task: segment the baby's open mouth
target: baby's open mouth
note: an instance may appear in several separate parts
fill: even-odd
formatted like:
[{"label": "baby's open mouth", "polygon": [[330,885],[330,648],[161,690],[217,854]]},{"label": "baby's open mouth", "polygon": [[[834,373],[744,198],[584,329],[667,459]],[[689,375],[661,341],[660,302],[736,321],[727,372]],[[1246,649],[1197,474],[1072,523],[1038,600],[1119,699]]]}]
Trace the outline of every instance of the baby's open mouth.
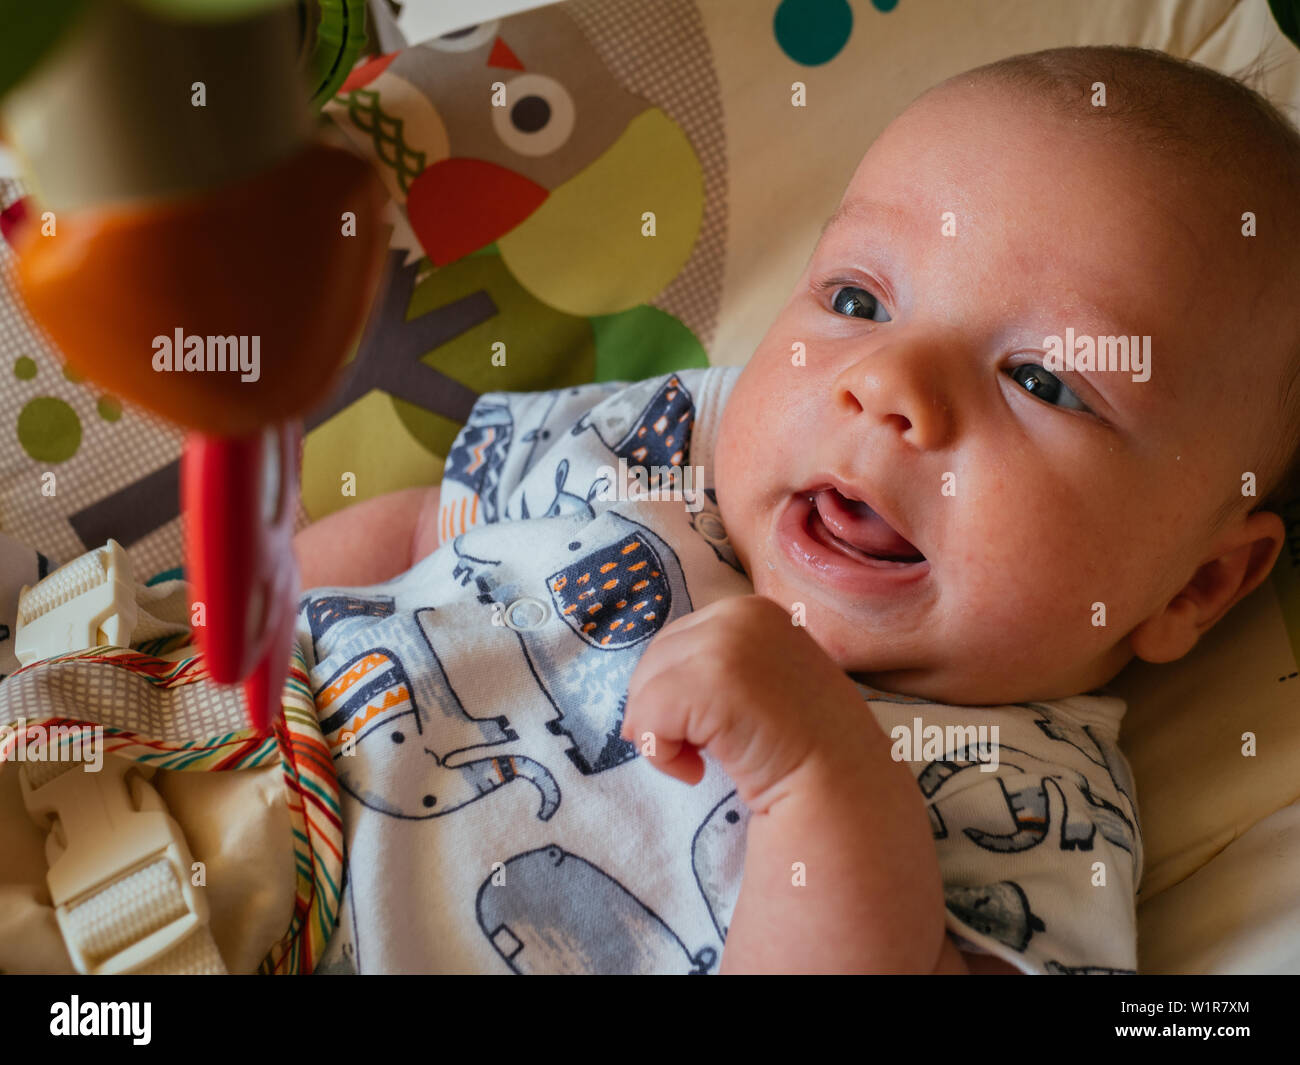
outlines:
[{"label": "baby's open mouth", "polygon": [[864,502],[848,498],[831,486],[808,494],[812,503],[807,520],[807,532],[817,541],[860,561],[909,565],[925,561],[925,556]]}]

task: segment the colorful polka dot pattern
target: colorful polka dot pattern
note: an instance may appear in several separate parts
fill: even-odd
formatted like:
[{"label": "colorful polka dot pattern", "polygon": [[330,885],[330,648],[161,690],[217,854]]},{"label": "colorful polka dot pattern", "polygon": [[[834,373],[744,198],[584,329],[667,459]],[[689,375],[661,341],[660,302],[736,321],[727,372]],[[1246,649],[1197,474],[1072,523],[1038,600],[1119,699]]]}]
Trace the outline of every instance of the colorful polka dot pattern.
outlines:
[{"label": "colorful polka dot pattern", "polygon": [[[83,427],[80,417],[70,403],[56,396],[40,395],[27,401],[17,415],[16,434],[20,444],[29,457],[39,462],[52,464],[66,461],[77,454],[83,440]],[[25,385],[36,380],[39,370],[37,362],[31,356],[23,355],[15,360],[12,368],[14,377]],[[102,420],[110,423],[118,421],[122,415],[121,403],[112,396],[103,395],[96,401],[96,411]],[[71,383],[80,383],[84,378],[65,368],[62,376]]]}]

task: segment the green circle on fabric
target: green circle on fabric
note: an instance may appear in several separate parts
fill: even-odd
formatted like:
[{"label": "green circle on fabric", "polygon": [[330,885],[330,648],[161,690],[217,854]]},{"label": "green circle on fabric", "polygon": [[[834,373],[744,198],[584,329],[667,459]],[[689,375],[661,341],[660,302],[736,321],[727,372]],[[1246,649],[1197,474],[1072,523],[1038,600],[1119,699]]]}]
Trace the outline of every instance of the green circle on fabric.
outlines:
[{"label": "green circle on fabric", "polygon": [[852,10],[846,0],[782,0],[774,16],[773,32],[778,43],[789,58],[803,65],[812,66],[823,64],[834,58],[843,48],[850,36],[853,22]]},{"label": "green circle on fabric", "polygon": [[694,333],[675,316],[651,305],[643,305],[612,315],[594,316],[590,319],[596,346],[595,381],[638,380],[678,370],[708,366],[707,354]]},{"label": "green circle on fabric", "polygon": [[56,463],[65,461],[75,455],[81,443],[82,429],[78,416],[69,404],[55,397],[39,397],[28,402],[19,413],[17,423],[19,442],[30,457],[36,461]]}]

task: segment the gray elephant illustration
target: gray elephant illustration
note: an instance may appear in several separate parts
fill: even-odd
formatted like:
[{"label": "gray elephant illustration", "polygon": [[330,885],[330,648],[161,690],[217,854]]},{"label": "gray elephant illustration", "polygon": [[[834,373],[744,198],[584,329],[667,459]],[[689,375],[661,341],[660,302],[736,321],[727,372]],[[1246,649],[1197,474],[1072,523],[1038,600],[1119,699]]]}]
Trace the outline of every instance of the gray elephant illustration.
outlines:
[{"label": "gray elephant illustration", "polygon": [[[989,760],[958,758],[955,752],[946,752],[945,757],[927,764],[917,777],[917,782],[925,798],[931,798],[959,772],[982,766],[992,760],[992,752],[989,752]],[[1007,761],[1005,757],[1008,752],[1022,757],[1027,761],[1032,758],[1027,753],[1005,744],[997,744],[998,764],[999,768],[1010,768],[1024,773],[1022,765]]]},{"label": "gray elephant illustration", "polygon": [[518,779],[529,780],[541,794],[539,818],[546,821],[560,805],[560,790],[550,771],[532,758],[504,753],[452,763],[466,752],[518,739],[504,716],[479,720],[467,714],[426,634],[436,611],[424,607],[416,612],[397,611],[340,641],[311,671],[313,692],[323,733],[332,750],[340,786],[365,806],[391,817],[422,820],[451,813]]},{"label": "gray elephant illustration", "polygon": [[1003,881],[995,884],[971,887],[944,887],[946,907],[966,925],[1018,951],[1024,951],[1034,933],[1044,931],[1044,922],[1031,912],[1027,897],[1019,885],[1011,881]]},{"label": "gray elephant illustration", "polygon": [[1136,808],[1133,800],[1134,788],[1132,776],[1126,761],[1112,745],[1098,738],[1090,725],[1077,726],[1067,721],[1042,704],[1031,704],[1044,715],[1034,723],[1044,734],[1055,740],[1071,745],[1093,763],[1106,770],[1114,787],[1136,817]]},{"label": "gray elephant illustration", "polygon": [[[647,642],[670,621],[693,610],[679,559],[665,541],[647,527],[609,509],[588,523],[573,515],[569,521],[539,523],[530,548],[537,572],[550,574],[534,585],[495,557],[506,558],[509,552],[494,549],[501,529],[491,526],[473,528],[453,542],[456,578],[476,584],[481,602],[499,604],[504,621],[514,631],[535,679],[558,716],[545,724],[552,734],[565,736],[572,743],[565,753],[584,776],[599,773],[635,758],[636,747],[619,737],[628,683]],[[514,622],[525,603],[526,623]]]},{"label": "gray elephant illustration", "polygon": [[392,596],[365,597],[341,593],[303,597],[299,605],[299,612],[305,614],[312,638],[314,658],[318,662],[327,657],[351,634],[372,624],[373,620],[391,616],[396,608]]},{"label": "gray elephant illustration", "polygon": [[1000,853],[1013,853],[1029,849],[1040,844],[1046,836],[1050,826],[1050,815],[1048,791],[1049,785],[1055,790],[1062,812],[1062,831],[1064,839],[1069,827],[1064,818],[1065,798],[1058,783],[1050,778],[1041,778],[1035,783],[1009,792],[1004,779],[997,779],[1008,812],[1015,827],[1012,832],[1000,834],[969,827],[963,830],[969,839],[984,849]]},{"label": "gray elephant illustration", "polygon": [[[551,517],[574,514],[588,518],[594,517],[594,509],[591,505],[591,500],[596,498],[606,484],[606,478],[596,478],[582,496],[565,490],[570,468],[568,459],[563,459],[556,465],[554,480],[554,495],[541,517]],[[525,520],[531,517],[525,493],[520,493],[521,518]]]},{"label": "gray elephant illustration", "polygon": [[679,467],[688,451],[695,413],[693,398],[675,373],[663,378],[654,378],[628,387],[594,407],[577,421],[570,432],[575,436],[591,430],[616,457],[626,458],[629,465],[643,465],[650,471],[650,487],[657,487],[659,480],[653,475],[654,468]]},{"label": "gray elephant illustration", "polygon": [[[1060,825],[1059,846],[1061,850],[1092,850],[1098,830],[1110,842],[1128,851],[1132,851],[1132,830],[1122,813],[1111,804],[1093,795],[1086,777],[1081,774],[1069,774],[1084,803],[1072,802],[1060,775],[1048,775],[1013,791],[1008,789],[1004,777],[997,778],[1007,810],[1015,827],[1009,833],[996,833],[973,827],[963,829],[966,836],[983,849],[1001,853],[1014,853],[1029,849],[1042,843],[1050,831],[1054,809]],[[1049,797],[1054,792],[1055,804]]]},{"label": "gray elephant illustration", "polygon": [[[443,668],[430,636],[437,624],[437,610],[429,607],[397,612],[391,597],[368,598],[343,594],[331,594],[304,601],[312,631],[316,663],[310,672],[320,718],[324,719],[338,712],[324,707],[322,698],[333,704],[346,687],[347,705],[369,698],[373,691],[387,690],[385,676],[378,659],[370,660],[367,653],[386,654],[394,668],[401,671],[405,688],[414,704],[427,715],[439,715],[438,738],[448,757],[470,748],[497,745],[518,739],[506,716],[472,718],[464,709]],[[374,651],[382,646],[387,652]]]},{"label": "gray elephant illustration", "polygon": [[514,436],[514,423],[508,403],[482,400],[475,405],[447,457],[442,480],[442,501],[445,507],[463,501],[471,512],[481,511],[484,521],[496,521],[500,512],[499,487],[506,456]]},{"label": "gray elephant illustration", "polygon": [[[1087,778],[1081,774],[1075,774],[1075,783],[1086,803],[1081,809],[1075,804],[1074,811],[1082,823],[1071,838],[1071,846],[1087,850],[1092,849],[1094,837],[1097,831],[1109,842],[1131,853],[1134,851],[1136,834],[1135,826],[1120,808],[1101,797],[1095,795]],[[1072,849],[1066,845],[1063,827],[1062,849]]]},{"label": "gray elephant illustration", "polygon": [[746,835],[751,813],[733,790],[716,804],[697,830],[692,843],[692,866],[696,881],[721,940],[725,941],[741,886],[746,848]]},{"label": "gray elephant illustration", "polygon": [[718,951],[709,945],[692,953],[665,922],[616,879],[593,864],[553,844],[509,858],[485,880],[477,892],[476,913],[481,930],[510,969],[517,974],[606,974],[707,973],[718,960]]},{"label": "gray elephant illustration", "polygon": [[[1050,827],[1049,783],[1056,793],[1060,816],[1060,849],[1091,850],[1098,831],[1107,841],[1132,853],[1135,846],[1136,830],[1132,821],[1119,807],[1094,793],[1086,775],[1006,744],[998,744],[999,773],[1009,769],[1039,778],[1036,782],[1013,790],[1007,788],[1003,775],[997,776],[1004,802],[1015,829],[1008,833],[997,833],[973,827],[963,829],[967,837],[985,849],[1001,853],[1020,852],[1044,841]],[[939,808],[943,801],[935,796],[953,777],[982,763],[950,756],[927,764],[916,778],[923,795],[930,800],[930,818],[933,838],[946,839],[949,827]],[[1078,794],[1073,800],[1062,782],[1072,783]],[[1037,722],[1044,732],[1052,736],[1051,726],[1041,721]],[[1106,764],[1102,753],[1099,758],[1089,757],[1099,767]],[[1062,734],[1052,737],[1077,745]]]}]

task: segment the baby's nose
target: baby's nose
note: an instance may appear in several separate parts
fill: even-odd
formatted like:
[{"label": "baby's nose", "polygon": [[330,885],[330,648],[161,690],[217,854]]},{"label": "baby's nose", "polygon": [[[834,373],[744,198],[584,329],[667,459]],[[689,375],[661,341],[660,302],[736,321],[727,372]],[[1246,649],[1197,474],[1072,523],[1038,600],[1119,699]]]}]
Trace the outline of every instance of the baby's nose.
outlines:
[{"label": "baby's nose", "polygon": [[835,400],[837,408],[855,419],[867,418],[872,426],[885,427],[919,450],[933,450],[947,445],[954,431],[953,403],[948,393],[947,377],[937,353],[902,343],[893,343],[875,348],[843,369],[835,383]]}]

